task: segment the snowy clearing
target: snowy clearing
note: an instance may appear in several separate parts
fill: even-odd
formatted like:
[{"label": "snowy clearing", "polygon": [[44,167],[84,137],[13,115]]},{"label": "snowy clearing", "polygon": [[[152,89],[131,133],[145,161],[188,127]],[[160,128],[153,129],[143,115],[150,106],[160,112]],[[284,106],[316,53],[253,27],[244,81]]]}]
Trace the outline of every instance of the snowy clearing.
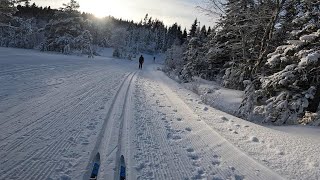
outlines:
[{"label": "snowy clearing", "polygon": [[[199,96],[184,88],[157,70],[158,66],[152,63],[152,56],[147,57],[144,69],[139,71],[136,60],[132,61],[100,57],[90,59],[83,57],[48,54],[27,50],[0,48],[0,165],[0,179],[89,179],[92,168],[92,162],[99,151],[101,165],[97,179],[119,179],[119,168],[121,154],[125,157],[127,172],[127,179],[263,179],[318,179],[320,175],[319,165],[320,143],[307,134],[300,136],[257,125],[232,116],[203,104]],[[314,128],[317,134],[318,129]]]}]

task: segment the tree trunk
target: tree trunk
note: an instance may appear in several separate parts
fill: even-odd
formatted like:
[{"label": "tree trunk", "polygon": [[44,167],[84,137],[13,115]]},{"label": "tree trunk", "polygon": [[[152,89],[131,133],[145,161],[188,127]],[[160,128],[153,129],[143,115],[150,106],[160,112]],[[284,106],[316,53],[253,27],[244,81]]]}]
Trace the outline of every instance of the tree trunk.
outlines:
[{"label": "tree trunk", "polygon": [[320,85],[319,85],[315,88],[317,88],[315,95],[314,96],[314,100],[313,98],[309,105],[307,109],[307,111],[309,111],[315,113],[317,110],[319,106],[320,102]]},{"label": "tree trunk", "polygon": [[262,62],[264,57],[266,56],[269,51],[269,42],[272,38],[273,32],[280,13],[284,3],[285,3],[286,0],[281,0],[277,0],[276,4],[276,8],[273,15],[270,20],[269,24],[267,25],[262,41],[261,39],[260,53],[259,57],[255,65],[253,72],[255,74]]}]

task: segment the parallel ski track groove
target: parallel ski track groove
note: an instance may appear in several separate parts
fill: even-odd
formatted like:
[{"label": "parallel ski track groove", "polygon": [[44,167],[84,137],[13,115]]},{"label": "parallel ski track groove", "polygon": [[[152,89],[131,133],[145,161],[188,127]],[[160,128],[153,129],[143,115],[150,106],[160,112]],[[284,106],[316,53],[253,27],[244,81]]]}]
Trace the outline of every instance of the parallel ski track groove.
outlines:
[{"label": "parallel ski track groove", "polygon": [[[106,127],[109,121],[110,116],[114,108],[115,103],[118,98],[119,95],[125,83],[129,78],[131,76],[132,76],[130,81],[129,82],[129,86],[131,83],[131,81],[133,77],[134,77],[137,72],[132,72],[128,74],[121,84],[111,103],[107,114],[101,129],[99,135],[97,136],[98,138],[96,142],[92,152],[91,153],[90,157],[90,161],[89,161],[86,169],[89,170],[91,169],[90,165],[92,160],[100,148],[102,141],[104,135],[107,127]],[[127,97],[127,94],[126,95]]]},{"label": "parallel ski track groove", "polygon": [[128,96],[130,89],[132,85],[132,82],[134,78],[136,73],[134,73],[130,80],[125,94],[125,98],[124,101],[120,118],[119,118],[121,122],[120,123],[118,139],[118,147],[116,155],[117,160],[116,163],[116,167],[115,176],[113,177],[117,178],[118,177],[117,173],[119,173],[119,169],[118,169],[120,165],[120,159],[121,153],[120,155],[122,148],[122,144],[121,139],[122,141],[123,127],[125,119],[125,115],[127,106]]}]

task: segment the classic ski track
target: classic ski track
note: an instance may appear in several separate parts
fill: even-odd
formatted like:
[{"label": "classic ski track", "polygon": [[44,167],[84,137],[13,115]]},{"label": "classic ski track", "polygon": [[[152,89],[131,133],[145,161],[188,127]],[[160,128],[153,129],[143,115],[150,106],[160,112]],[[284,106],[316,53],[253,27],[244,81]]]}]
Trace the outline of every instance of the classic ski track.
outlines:
[{"label": "classic ski track", "polygon": [[[198,126],[200,130],[196,136],[191,135],[190,144],[195,143],[200,143],[191,147],[196,151],[197,151],[196,147],[200,147],[207,148],[207,150],[213,150],[213,152],[220,152],[220,154],[224,159],[228,159],[228,157],[234,157],[233,154],[238,154],[237,161],[240,162],[235,162],[228,160],[228,163],[232,162],[231,164],[238,168],[237,170],[240,170],[240,172],[246,172],[245,177],[251,179],[266,179],[272,177],[278,179],[283,179],[281,176],[267,167],[261,164],[244,153],[237,148],[220,135],[203,121],[201,121]],[[163,83],[164,81],[159,77],[155,75],[150,73],[153,78],[160,84],[159,87],[165,95],[167,100],[172,103],[169,103],[178,109],[178,114],[186,119],[187,119],[193,116],[192,120],[193,119],[201,119],[198,114],[194,113],[193,110],[168,87]],[[208,142],[205,142],[206,136],[209,136],[210,138],[214,137],[216,140],[221,141],[220,143],[224,145],[224,152],[227,154],[222,154],[219,146],[208,147]],[[251,166],[253,170],[254,168],[260,169],[261,173],[258,175],[246,170],[246,168]],[[179,113],[180,109],[181,110],[189,113],[189,117],[188,115]],[[207,153],[207,156],[201,158],[206,159],[212,159],[212,157],[209,157]],[[209,164],[203,164],[205,162],[202,162],[203,166],[203,168],[208,167]],[[184,138],[179,141],[183,141],[189,138]],[[257,167],[252,166],[254,163]],[[225,175],[225,173],[221,173],[221,175]],[[229,178],[225,176],[224,178]],[[206,124],[204,125],[200,123]],[[219,171],[219,167],[217,170]],[[205,129],[202,128],[205,127]]]},{"label": "classic ski track", "polygon": [[[58,150],[62,147],[66,146],[65,150],[66,149],[68,149],[71,145],[68,141],[64,141],[70,137],[74,137],[76,138],[80,135],[81,131],[80,131],[76,134],[68,135],[68,133],[64,133],[68,136],[66,136],[62,133],[62,135],[60,135],[60,139],[57,140],[53,142],[48,146],[44,149],[37,153],[29,157],[25,160],[22,162],[27,162],[35,157],[43,154],[47,154],[48,155],[44,158],[47,159],[54,159],[59,152],[58,151],[54,152],[57,148]],[[19,169],[17,168],[17,164],[19,167],[25,164],[25,163],[18,162],[12,167],[15,167],[1,176],[2,177],[8,177],[5,175],[10,175],[10,172],[15,172],[15,169]],[[91,108],[90,107],[94,105],[95,98],[91,98],[92,101],[87,101],[85,105],[87,110]],[[71,121],[69,121],[71,125],[72,124],[74,120],[78,118],[76,114],[78,112],[72,111],[75,113],[71,116],[73,117]],[[92,91],[91,95],[96,95],[97,96],[101,95],[99,94],[95,91],[93,91],[93,88],[89,90]],[[34,165],[30,165],[28,166],[24,166],[30,169],[35,169]],[[63,130],[64,129],[60,129],[54,134],[60,134]],[[100,92],[104,92],[102,91],[100,86],[95,90],[100,90]],[[43,169],[43,166],[39,162],[37,168],[41,165]],[[24,168],[19,171],[21,172],[25,170],[26,171]],[[30,174],[31,179],[32,178],[33,174]],[[56,142],[60,142],[57,145]],[[57,166],[54,163],[53,166]],[[42,171],[38,171],[39,174]],[[24,176],[27,178],[30,176]],[[52,125],[48,127],[48,128],[53,126]],[[102,83],[97,83],[100,84],[104,84]],[[55,169],[53,167],[53,169],[51,171]],[[91,103],[91,106],[87,106],[90,105]],[[75,109],[76,108],[72,109],[75,110]],[[68,144],[68,142],[69,143],[69,147]],[[81,128],[81,123],[80,126]]]},{"label": "classic ski track", "polygon": [[[106,153],[102,153],[106,151],[104,149],[107,147],[102,147],[104,142],[106,142],[107,146],[110,141],[109,139],[111,138],[110,135],[105,135],[110,133],[106,132],[106,131],[108,124],[112,123],[117,120],[113,119],[111,119],[112,112],[115,111],[115,106],[116,102],[119,98],[120,95],[124,95],[119,93],[127,86],[124,86],[127,81],[129,81],[128,83],[128,87],[129,87],[133,78],[136,74],[138,72],[131,72],[131,73],[127,75],[127,76],[118,89],[116,94],[113,99],[111,104],[110,105],[108,112],[102,126],[102,128],[99,133],[98,138],[92,151],[90,157],[90,162],[89,160],[86,170],[87,168],[87,172],[84,174],[83,179],[88,179],[90,175],[91,166],[92,160],[97,153],[99,152],[101,155],[101,164],[104,160],[103,157],[106,157],[107,151]],[[127,97],[127,94],[124,94],[125,98]],[[126,106],[125,105],[123,102],[122,107]]]},{"label": "classic ski track", "polygon": [[[118,180],[120,175],[119,170],[120,163],[120,159],[121,155],[124,155],[125,161],[127,158],[125,154],[122,149],[123,143],[125,143],[127,142],[123,142],[123,141],[122,137],[124,132],[123,128],[127,120],[126,113],[128,110],[128,97],[130,93],[132,90],[132,81],[136,78],[135,73],[131,78],[129,83],[127,89],[125,96],[124,103],[122,109],[121,115],[119,121],[120,119],[120,124],[119,131],[117,147],[116,159],[115,175],[114,174],[115,180]],[[127,144],[123,144],[125,145]]]}]

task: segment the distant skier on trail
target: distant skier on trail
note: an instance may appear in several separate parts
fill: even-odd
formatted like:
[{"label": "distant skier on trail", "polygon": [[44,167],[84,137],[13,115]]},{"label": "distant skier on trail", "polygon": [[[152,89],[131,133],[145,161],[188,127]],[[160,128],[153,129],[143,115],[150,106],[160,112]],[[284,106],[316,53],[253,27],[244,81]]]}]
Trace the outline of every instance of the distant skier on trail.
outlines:
[{"label": "distant skier on trail", "polygon": [[139,69],[142,69],[142,66],[144,62],[144,57],[141,55],[139,59]]}]

